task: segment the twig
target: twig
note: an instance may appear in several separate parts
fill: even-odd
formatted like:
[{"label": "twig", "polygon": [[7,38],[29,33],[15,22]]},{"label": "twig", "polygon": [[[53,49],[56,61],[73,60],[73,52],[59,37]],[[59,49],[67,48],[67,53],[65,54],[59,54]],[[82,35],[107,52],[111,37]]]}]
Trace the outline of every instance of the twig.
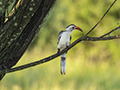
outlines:
[{"label": "twig", "polygon": [[101,37],[101,38],[107,35],[108,35],[114,31],[120,28],[120,26],[116,28],[105,34],[99,37]]},{"label": "twig", "polygon": [[88,37],[83,40],[84,41],[100,41],[107,40],[120,39],[120,35],[116,35],[114,36],[104,37],[100,38],[102,37]]},{"label": "twig", "polygon": [[110,6],[103,16],[102,17],[92,29],[84,36],[86,36],[91,32],[93,31],[95,27],[99,24],[109,11],[114,4],[117,0],[115,0]]}]

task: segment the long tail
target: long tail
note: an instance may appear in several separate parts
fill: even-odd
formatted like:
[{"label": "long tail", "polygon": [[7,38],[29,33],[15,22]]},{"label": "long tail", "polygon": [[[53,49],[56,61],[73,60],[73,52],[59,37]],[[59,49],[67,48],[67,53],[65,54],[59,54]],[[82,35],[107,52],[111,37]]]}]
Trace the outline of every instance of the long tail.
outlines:
[{"label": "long tail", "polygon": [[65,53],[61,55],[61,74],[65,74],[66,72],[66,53]]}]

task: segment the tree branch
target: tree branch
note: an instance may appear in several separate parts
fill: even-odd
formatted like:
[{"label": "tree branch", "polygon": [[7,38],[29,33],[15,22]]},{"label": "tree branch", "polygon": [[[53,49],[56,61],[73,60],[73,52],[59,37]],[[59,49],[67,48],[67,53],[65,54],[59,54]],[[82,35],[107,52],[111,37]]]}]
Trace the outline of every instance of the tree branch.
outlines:
[{"label": "tree branch", "polygon": [[108,35],[114,31],[115,31],[120,28],[120,26],[117,27],[109,32],[101,36],[101,38],[107,35]]},{"label": "tree branch", "polygon": [[104,38],[98,37],[88,37],[83,40],[85,41],[100,41],[107,40],[120,39],[120,35],[114,35],[116,36],[102,37]]},{"label": "tree branch", "polygon": [[86,35],[86,36],[95,29],[95,28],[103,19],[112,7],[117,0],[115,0],[110,6],[103,16],[102,17],[97,23]]}]

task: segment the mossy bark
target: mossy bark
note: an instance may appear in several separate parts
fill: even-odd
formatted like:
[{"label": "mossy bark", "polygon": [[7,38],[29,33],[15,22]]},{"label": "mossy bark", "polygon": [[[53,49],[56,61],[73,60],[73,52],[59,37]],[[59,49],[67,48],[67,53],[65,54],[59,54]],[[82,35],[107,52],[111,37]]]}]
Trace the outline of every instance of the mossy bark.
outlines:
[{"label": "mossy bark", "polygon": [[[34,37],[36,36],[40,29],[42,25],[45,20],[48,13],[54,4],[55,0],[20,0],[22,1],[17,0],[15,1],[18,1],[17,4],[16,3],[11,11],[13,13],[9,13],[9,17],[6,17],[9,19],[6,19],[5,13],[7,10],[10,4],[10,1],[13,1],[11,0],[6,0],[6,3],[2,2],[0,2],[2,6],[1,7],[5,6],[7,8],[3,8],[2,11],[0,10],[0,45],[0,70],[11,68],[13,66],[17,63],[26,50],[27,48],[30,44]],[[2,79],[5,74],[0,74],[0,80]]]}]

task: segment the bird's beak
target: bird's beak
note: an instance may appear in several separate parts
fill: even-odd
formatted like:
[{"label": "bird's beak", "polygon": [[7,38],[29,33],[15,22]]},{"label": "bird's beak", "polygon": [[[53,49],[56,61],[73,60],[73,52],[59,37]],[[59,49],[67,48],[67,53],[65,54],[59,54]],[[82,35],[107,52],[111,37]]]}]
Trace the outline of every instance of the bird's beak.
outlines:
[{"label": "bird's beak", "polygon": [[77,26],[76,25],[75,29],[80,30],[82,32],[83,32],[82,29]]}]

